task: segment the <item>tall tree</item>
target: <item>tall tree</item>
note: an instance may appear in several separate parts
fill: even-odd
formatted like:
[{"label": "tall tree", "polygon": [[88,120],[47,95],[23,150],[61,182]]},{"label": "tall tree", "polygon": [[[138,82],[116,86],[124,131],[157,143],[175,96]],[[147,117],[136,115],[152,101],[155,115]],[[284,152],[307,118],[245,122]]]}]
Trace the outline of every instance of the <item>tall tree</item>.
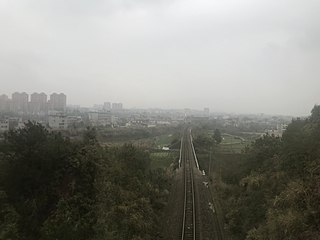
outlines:
[{"label": "tall tree", "polygon": [[222,141],[222,137],[221,133],[219,129],[215,129],[214,133],[214,137],[213,135],[215,141],[216,141],[217,144],[220,144]]}]

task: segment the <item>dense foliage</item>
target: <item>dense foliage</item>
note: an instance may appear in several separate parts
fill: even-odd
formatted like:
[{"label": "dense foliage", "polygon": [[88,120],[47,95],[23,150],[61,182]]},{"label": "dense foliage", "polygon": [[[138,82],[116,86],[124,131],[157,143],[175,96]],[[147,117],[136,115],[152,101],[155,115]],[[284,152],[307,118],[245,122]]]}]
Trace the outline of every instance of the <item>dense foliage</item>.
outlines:
[{"label": "dense foliage", "polygon": [[315,106],[310,117],[303,120],[299,119],[293,120],[281,138],[267,135],[255,141],[242,155],[241,164],[237,163],[237,178],[228,181],[227,177],[223,178],[224,184],[223,191],[225,200],[224,205],[228,227],[234,239],[261,240],[272,239],[276,240],[281,239],[295,240],[302,239],[314,240],[319,239],[320,233],[320,113],[320,106]]},{"label": "dense foliage", "polygon": [[119,239],[157,239],[159,233],[158,214],[163,207],[167,197],[168,180],[163,171],[159,169],[151,172],[149,168],[149,158],[148,154],[130,145],[126,145],[116,148],[101,148],[95,139],[95,131],[91,129],[87,131],[82,141],[73,142],[57,133],[49,132],[40,125],[29,122],[25,128],[9,132],[0,146],[0,239],[15,239],[19,240],[30,239],[58,240]]},{"label": "dense foliage", "polygon": [[222,142],[222,137],[221,133],[219,129],[216,129],[214,132],[214,136],[213,137],[216,143],[219,144]]}]

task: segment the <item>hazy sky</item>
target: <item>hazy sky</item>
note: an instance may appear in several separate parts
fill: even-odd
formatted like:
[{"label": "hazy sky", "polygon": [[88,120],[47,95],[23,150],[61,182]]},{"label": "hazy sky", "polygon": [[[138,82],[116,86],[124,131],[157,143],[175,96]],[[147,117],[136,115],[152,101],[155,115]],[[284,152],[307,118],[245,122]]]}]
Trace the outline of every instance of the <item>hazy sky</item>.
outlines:
[{"label": "hazy sky", "polygon": [[219,111],[245,113],[272,113],[298,115],[309,113],[313,105],[320,102],[320,0],[119,0],[0,0],[0,93],[10,94],[15,91],[38,92],[65,92],[68,97],[68,103],[89,106],[107,101],[116,102],[123,102],[125,107],[196,108],[210,107],[211,111]]}]

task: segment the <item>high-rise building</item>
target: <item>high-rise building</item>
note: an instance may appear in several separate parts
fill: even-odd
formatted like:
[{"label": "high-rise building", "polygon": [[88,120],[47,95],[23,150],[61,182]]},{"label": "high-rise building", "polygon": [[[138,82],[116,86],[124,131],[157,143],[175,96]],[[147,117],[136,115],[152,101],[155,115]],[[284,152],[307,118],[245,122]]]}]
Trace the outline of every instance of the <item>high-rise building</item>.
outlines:
[{"label": "high-rise building", "polygon": [[46,94],[42,92],[43,93],[35,93],[31,94],[31,96],[29,104],[29,110],[31,113],[35,113],[46,112],[47,110],[47,96]]},{"label": "high-rise building", "polygon": [[109,102],[104,102],[103,109],[105,111],[110,111],[111,109],[111,103]]},{"label": "high-rise building", "polygon": [[23,92],[24,93],[21,93],[16,92],[12,94],[11,109],[14,112],[27,112],[28,108],[28,101],[29,97],[27,93]]},{"label": "high-rise building", "polygon": [[0,112],[6,111],[9,110],[9,99],[7,95],[3,94],[1,95],[0,96]]},{"label": "high-rise building", "polygon": [[9,100],[8,96],[4,94],[3,94],[1,95],[0,96],[0,101],[5,101]]},{"label": "high-rise building", "polygon": [[51,110],[58,111],[65,111],[66,109],[66,95],[62,93],[58,94],[56,93],[54,93],[50,95],[49,105],[49,109]]},{"label": "high-rise building", "polygon": [[122,110],[123,108],[123,104],[121,103],[112,103],[112,110]]}]

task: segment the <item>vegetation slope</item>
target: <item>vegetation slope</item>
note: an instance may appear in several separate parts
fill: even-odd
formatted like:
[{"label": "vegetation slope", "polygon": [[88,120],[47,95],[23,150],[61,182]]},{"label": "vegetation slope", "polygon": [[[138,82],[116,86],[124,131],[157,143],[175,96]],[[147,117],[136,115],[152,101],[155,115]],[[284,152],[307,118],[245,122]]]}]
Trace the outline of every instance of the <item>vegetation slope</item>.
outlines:
[{"label": "vegetation slope", "polygon": [[40,125],[29,122],[25,128],[9,132],[0,146],[0,239],[28,240],[33,239],[53,240],[124,239],[157,239],[159,235],[159,215],[166,201],[168,192],[166,189],[169,183],[164,171],[159,169],[151,171],[149,167],[150,159],[148,154],[130,145],[125,145],[121,147],[103,148],[97,142],[93,128],[87,131],[82,141],[73,142],[57,133],[49,132]]}]

